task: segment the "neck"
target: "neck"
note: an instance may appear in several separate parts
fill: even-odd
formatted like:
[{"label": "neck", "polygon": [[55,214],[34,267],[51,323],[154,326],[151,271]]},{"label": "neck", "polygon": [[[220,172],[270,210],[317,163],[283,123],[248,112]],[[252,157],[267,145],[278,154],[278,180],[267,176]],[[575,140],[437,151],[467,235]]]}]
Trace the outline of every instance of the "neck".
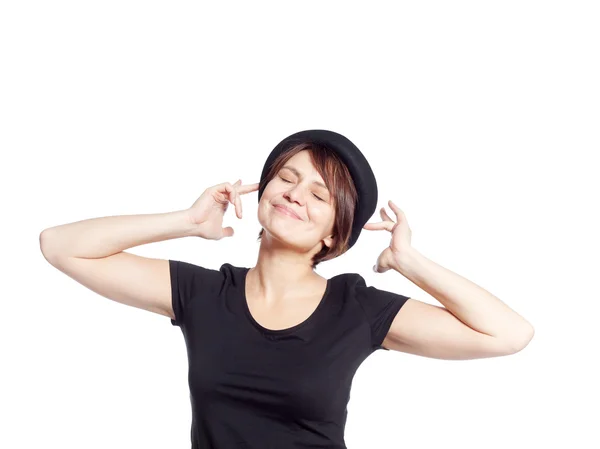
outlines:
[{"label": "neck", "polygon": [[274,238],[269,240],[265,232],[262,238],[256,266],[250,269],[247,276],[247,288],[255,295],[262,298],[268,303],[273,303],[283,300],[301,297],[314,290],[316,284],[320,284],[324,281],[312,268],[312,258],[315,252],[305,253],[300,253],[297,248],[285,247],[273,243]]}]

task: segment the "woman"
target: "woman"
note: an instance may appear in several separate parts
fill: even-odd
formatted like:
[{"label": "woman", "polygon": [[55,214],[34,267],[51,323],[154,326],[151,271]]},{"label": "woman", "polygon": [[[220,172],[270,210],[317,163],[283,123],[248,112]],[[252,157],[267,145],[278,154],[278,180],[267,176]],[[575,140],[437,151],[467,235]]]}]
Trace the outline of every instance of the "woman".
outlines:
[{"label": "woman", "polygon": [[[181,327],[187,347],[192,411],[191,448],[283,448],[302,447],[345,448],[344,433],[352,379],[360,364],[377,349],[394,350],[435,358],[466,359],[508,355],[523,349],[534,334],[530,324],[491,294],[420,255],[410,245],[410,230],[404,214],[390,201],[396,222],[381,209],[382,222],[367,224],[377,205],[377,184],[368,162],[352,142],[340,134],[324,130],[306,130],[282,139],[266,160],[259,184],[224,183],[207,189],[188,210],[165,214],[99,218],[46,229],[41,235],[42,252],[52,264],[95,292],[114,300],[171,317],[171,323]],[[241,195],[259,190],[260,246],[257,263],[252,269],[225,263],[217,270],[180,261],[149,259],[122,251],[141,244],[190,235],[216,240],[234,235],[232,227],[222,228],[223,216],[231,202],[238,218],[242,218]],[[374,268],[378,272],[395,269],[438,299],[445,308],[368,286],[358,273],[343,273],[326,280],[313,271],[317,265],[347,252],[356,242],[362,229],[390,231],[391,241],[378,258]]]}]

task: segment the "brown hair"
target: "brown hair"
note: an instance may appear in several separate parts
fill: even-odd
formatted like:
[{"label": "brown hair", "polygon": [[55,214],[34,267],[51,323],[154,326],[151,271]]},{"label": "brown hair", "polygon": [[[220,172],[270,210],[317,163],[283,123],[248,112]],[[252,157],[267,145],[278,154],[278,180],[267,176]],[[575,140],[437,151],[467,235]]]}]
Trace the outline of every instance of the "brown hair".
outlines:
[{"label": "brown hair", "polygon": [[[335,212],[335,219],[333,229],[334,240],[330,249],[324,244],[321,251],[313,256],[312,263],[313,270],[321,261],[333,259],[347,251],[352,231],[353,221],[358,195],[352,178],[345,164],[336,153],[324,146],[313,143],[301,143],[293,146],[278,156],[271,166],[266,176],[260,184],[258,189],[263,189],[278,173],[282,166],[293,156],[302,150],[308,150],[313,164],[323,179],[331,195]],[[259,232],[258,240],[260,240],[264,232],[264,228]]]}]

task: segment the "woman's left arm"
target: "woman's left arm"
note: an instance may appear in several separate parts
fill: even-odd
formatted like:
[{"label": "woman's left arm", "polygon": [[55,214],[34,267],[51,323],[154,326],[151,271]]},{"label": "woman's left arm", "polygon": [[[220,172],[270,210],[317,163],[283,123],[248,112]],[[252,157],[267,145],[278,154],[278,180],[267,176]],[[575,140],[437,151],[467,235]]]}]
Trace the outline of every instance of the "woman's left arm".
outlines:
[{"label": "woman's left arm", "polygon": [[404,312],[399,313],[391,327],[389,341],[393,341],[394,348],[400,350],[410,350],[414,353],[423,354],[430,353],[442,357],[455,358],[488,356],[492,354],[502,354],[507,346],[512,351],[519,351],[527,345],[534,335],[533,326],[494,295],[463,277],[439,265],[418,252],[411,244],[412,233],[404,213],[391,199],[388,203],[396,216],[396,222],[381,208],[382,222],[365,224],[363,229],[391,231],[391,242],[380,254],[373,268],[375,272],[382,273],[394,269],[442,303],[446,310],[414,299],[403,306]]},{"label": "woman's left arm", "polygon": [[395,263],[391,267],[435,298],[458,319],[471,328],[477,331],[506,341],[513,342],[518,347],[525,347],[533,337],[534,329],[532,325],[498,298],[486,290],[467,279],[439,265],[413,248],[402,252],[401,256],[395,258]]}]

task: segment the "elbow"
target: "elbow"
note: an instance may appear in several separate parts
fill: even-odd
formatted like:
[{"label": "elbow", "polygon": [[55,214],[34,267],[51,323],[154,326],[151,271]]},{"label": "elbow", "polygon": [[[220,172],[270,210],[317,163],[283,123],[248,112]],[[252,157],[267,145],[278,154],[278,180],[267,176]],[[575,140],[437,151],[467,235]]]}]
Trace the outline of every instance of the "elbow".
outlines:
[{"label": "elbow", "polygon": [[39,241],[40,249],[45,258],[46,256],[46,237],[45,233],[46,231],[45,230],[41,232],[39,236]]},{"label": "elbow", "polygon": [[44,257],[49,263],[53,264],[54,257],[52,257],[53,251],[51,247],[53,245],[49,239],[49,234],[48,230],[45,230],[40,233],[39,238],[40,251],[41,251]]},{"label": "elbow", "polygon": [[533,338],[535,333],[533,326],[529,325],[527,330],[521,334],[517,337],[512,338],[510,346],[512,354],[517,353],[521,351],[526,347],[527,347],[530,342]]}]

